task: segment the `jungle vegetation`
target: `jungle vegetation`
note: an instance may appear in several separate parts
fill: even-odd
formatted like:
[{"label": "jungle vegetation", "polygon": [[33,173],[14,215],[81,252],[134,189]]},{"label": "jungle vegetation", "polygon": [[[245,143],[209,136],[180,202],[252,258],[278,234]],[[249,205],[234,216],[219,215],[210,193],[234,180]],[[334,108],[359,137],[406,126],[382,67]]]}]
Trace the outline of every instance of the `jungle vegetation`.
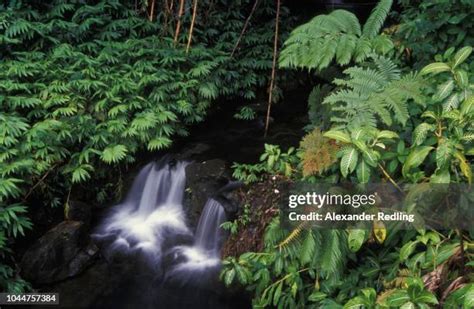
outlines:
[{"label": "jungle vegetation", "polygon": [[[366,20],[361,20],[352,12],[340,9],[321,12],[308,20],[292,14],[283,1],[171,0],[128,1],[110,0],[56,0],[49,2],[12,0],[0,5],[0,289],[19,293],[33,288],[18,275],[15,242],[35,229],[28,212],[34,202],[63,211],[76,191],[87,192],[87,198],[98,203],[119,198],[123,172],[143,154],[169,149],[175,140],[190,135],[194,124],[207,121],[207,113],[217,104],[238,100],[235,118],[247,121],[257,117],[252,104],[263,93],[267,104],[264,136],[268,130],[272,104],[279,102],[287,81],[303,75],[299,81],[314,88],[308,96],[308,119],[300,121],[307,133],[296,148],[283,149],[278,145],[268,145],[256,164],[233,163],[234,177],[249,184],[275,176],[286,181],[373,182],[388,182],[394,185],[436,183],[472,183],[472,157],[474,153],[474,119],[473,3],[469,0],[401,0],[395,8],[391,0],[380,0]],[[407,232],[393,231],[375,223],[373,230],[314,230],[298,227],[290,231],[281,227],[277,213],[264,233],[265,248],[260,252],[249,252],[223,260],[222,282],[250,290],[254,307],[377,308],[470,308],[474,307],[473,260],[473,231],[421,229]],[[245,211],[238,220],[224,224],[235,233],[246,227]],[[472,207],[473,195],[465,202]]]}]

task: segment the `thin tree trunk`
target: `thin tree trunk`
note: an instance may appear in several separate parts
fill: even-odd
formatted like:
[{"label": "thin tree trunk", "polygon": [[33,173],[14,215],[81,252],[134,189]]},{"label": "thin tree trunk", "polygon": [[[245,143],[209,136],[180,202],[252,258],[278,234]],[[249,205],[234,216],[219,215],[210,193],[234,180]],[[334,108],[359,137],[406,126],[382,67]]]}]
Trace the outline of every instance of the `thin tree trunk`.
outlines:
[{"label": "thin tree trunk", "polygon": [[197,12],[197,8],[198,0],[194,0],[193,11],[192,19],[189,32],[187,45],[186,48],[186,53],[188,53],[191,45],[192,40],[192,36],[195,22],[195,20]]},{"label": "thin tree trunk", "polygon": [[[171,10],[168,0],[165,0],[164,3],[164,13],[165,11],[164,17],[163,28],[162,33],[168,34],[169,17],[171,16]],[[171,0],[171,5],[173,4],[173,0]]]},{"label": "thin tree trunk", "polygon": [[242,30],[236,43],[237,44],[235,44],[230,56],[232,58],[236,51],[246,31],[249,24],[250,20],[254,13],[258,5],[259,1],[260,0],[256,0],[253,6],[249,15],[246,20]]},{"label": "thin tree trunk", "polygon": [[266,117],[264,136],[265,138],[267,135],[269,126],[270,118],[271,108],[273,97],[273,92],[276,74],[276,64],[277,58],[278,40],[279,26],[280,4],[280,0],[277,0],[277,7],[275,23],[274,47],[273,53],[272,70],[270,82],[269,92],[268,105]]},{"label": "thin tree trunk", "polygon": [[176,28],[174,38],[174,43],[176,46],[178,39],[179,35],[181,26],[181,20],[184,10],[184,0],[180,0],[180,5],[178,15],[178,19]]},{"label": "thin tree trunk", "polygon": [[460,250],[461,266],[461,270],[460,274],[463,275],[465,274],[465,265],[466,261],[465,257],[464,246],[463,232],[461,229],[457,229],[456,231],[460,238]]},{"label": "thin tree trunk", "polygon": [[157,0],[152,0],[150,11],[149,17],[149,21],[152,22],[153,22],[154,15],[155,1]]}]

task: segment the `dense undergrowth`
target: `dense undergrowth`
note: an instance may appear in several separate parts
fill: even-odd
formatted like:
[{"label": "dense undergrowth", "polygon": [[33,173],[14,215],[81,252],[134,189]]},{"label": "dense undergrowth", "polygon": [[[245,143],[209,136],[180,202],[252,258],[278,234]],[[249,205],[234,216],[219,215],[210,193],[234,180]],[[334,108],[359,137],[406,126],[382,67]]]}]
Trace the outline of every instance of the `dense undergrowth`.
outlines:
[{"label": "dense undergrowth", "polygon": [[[474,102],[471,1],[402,1],[398,13],[392,10],[392,1],[382,0],[363,25],[354,14],[340,9],[322,14],[289,32],[296,20],[285,7],[281,7],[280,40],[285,42],[279,56],[278,85],[271,90],[276,101],[287,79],[294,80],[294,71],[301,70],[329,83],[315,85],[308,99],[308,121],[300,123],[307,131],[298,148],[282,149],[277,145],[266,145],[258,164],[234,164],[234,177],[254,185],[245,197],[240,217],[223,225],[232,234],[224,249],[225,259],[221,278],[226,284],[241,285],[252,293],[254,307],[377,308],[428,308],[440,305],[446,308],[474,307],[472,231],[419,229],[407,232],[393,231],[375,221],[372,230],[311,230],[302,226],[288,230],[280,226],[277,205],[280,184],[301,180],[310,182],[353,183],[387,182],[411,195],[410,184],[471,183],[474,130]],[[33,1],[10,1],[0,7],[0,284],[3,290],[22,291],[32,288],[19,277],[12,247],[16,238],[33,228],[27,212],[33,200],[42,201],[43,207],[66,207],[74,191],[88,191],[93,203],[102,203],[119,195],[122,172],[142,154],[169,148],[178,137],[189,135],[194,123],[205,121],[207,112],[218,101],[230,98],[242,100],[235,118],[250,119],[256,116],[251,106],[259,92],[267,93],[272,62],[276,7],[274,1],[259,1],[253,11],[254,1],[199,0],[198,12],[193,19],[193,1],[55,1],[48,3]],[[466,196],[465,203],[471,208],[474,197]],[[391,14],[393,25],[387,24],[386,17]]]},{"label": "dense undergrowth", "polygon": [[[430,184],[472,184],[472,163],[474,132],[473,68],[470,23],[461,23],[465,15],[458,12],[468,3],[445,3],[444,18],[450,19],[450,25],[440,25],[416,30],[421,25],[436,23],[431,18],[442,8],[425,0],[420,8],[411,6],[399,13],[402,17],[395,33],[378,35],[393,2],[382,0],[362,27],[356,17],[347,11],[337,10],[327,15],[320,15],[292,31],[280,56],[280,68],[293,67],[318,70],[314,74],[327,75],[326,67],[333,66],[340,70],[330,85],[316,85],[308,100],[310,124],[306,126],[309,134],[302,138],[300,149],[281,150],[277,145],[267,145],[258,165],[234,163],[234,176],[248,183],[258,182],[272,175],[284,176],[289,181],[325,182],[335,184],[349,182],[361,184],[387,182],[406,194],[413,208],[417,206],[418,198],[427,193]],[[265,248],[226,259],[221,277],[227,285],[240,284],[253,293],[254,307],[300,308],[304,307],[329,308],[468,308],[474,307],[473,260],[473,230],[438,231],[422,228],[408,232],[389,228],[379,221],[374,221],[372,229],[308,229],[304,223],[290,229],[283,228],[278,213],[267,227],[264,236]],[[472,193],[467,192],[460,207],[471,208],[474,201]],[[421,33],[430,33],[434,27],[440,31],[428,40]],[[236,222],[223,226],[238,233]],[[458,39],[443,39],[447,32],[453,35],[455,30]],[[447,197],[448,191],[439,196],[440,200]]]},{"label": "dense undergrowth", "polygon": [[[251,2],[236,3],[232,1],[201,1],[197,17],[193,19],[190,3],[183,3],[182,10],[166,1],[155,3],[161,7],[153,13],[150,4],[110,0],[97,1],[54,1],[49,3],[33,1],[10,1],[0,7],[0,176],[0,253],[3,262],[0,266],[0,284],[4,289],[14,291],[22,290],[25,283],[21,280],[10,280],[16,272],[9,245],[33,225],[27,215],[29,202],[40,200],[47,207],[67,206],[70,196],[76,191],[86,191],[98,204],[110,200],[120,189],[122,170],[145,151],[151,152],[168,148],[178,136],[188,136],[190,125],[203,121],[212,104],[219,98],[242,98],[242,106],[256,98],[256,91],[267,84],[271,61],[273,38],[271,26],[275,17],[275,8],[266,1],[262,2],[251,23],[252,30],[239,40]],[[287,9],[282,8],[281,16],[288,28],[291,24]],[[114,177],[110,177],[110,168],[118,170]],[[254,115],[248,107],[247,114]]]}]

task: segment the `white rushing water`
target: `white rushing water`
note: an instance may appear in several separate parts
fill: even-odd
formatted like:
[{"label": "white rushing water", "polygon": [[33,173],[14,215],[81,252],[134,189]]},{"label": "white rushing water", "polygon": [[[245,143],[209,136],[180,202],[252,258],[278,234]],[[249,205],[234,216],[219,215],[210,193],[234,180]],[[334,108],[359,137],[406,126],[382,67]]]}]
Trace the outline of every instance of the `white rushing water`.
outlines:
[{"label": "white rushing water", "polygon": [[105,250],[108,254],[121,253],[141,253],[158,267],[162,259],[164,242],[172,244],[168,253],[174,261],[167,271],[169,277],[181,276],[183,272],[187,273],[212,267],[218,267],[220,263],[219,251],[222,240],[222,232],[220,226],[225,220],[225,213],[222,205],[213,199],[209,199],[205,205],[198,224],[192,245],[186,246],[179,242],[179,235],[183,236],[192,237],[192,233],[186,224],[186,218],[182,204],[185,187],[185,162],[177,162],[173,165],[153,162],[144,167],[137,176],[124,202],[115,206],[93,236],[99,240],[105,240],[106,244]]},{"label": "white rushing water", "polygon": [[212,267],[217,267],[220,263],[220,256],[219,251],[222,240],[222,228],[219,226],[226,220],[224,209],[220,203],[213,199],[208,199],[200,218],[196,231],[194,244],[191,246],[178,246],[174,248],[174,254],[176,259],[182,258],[182,262],[176,265],[170,273],[172,275],[178,272],[188,270],[192,271]]}]

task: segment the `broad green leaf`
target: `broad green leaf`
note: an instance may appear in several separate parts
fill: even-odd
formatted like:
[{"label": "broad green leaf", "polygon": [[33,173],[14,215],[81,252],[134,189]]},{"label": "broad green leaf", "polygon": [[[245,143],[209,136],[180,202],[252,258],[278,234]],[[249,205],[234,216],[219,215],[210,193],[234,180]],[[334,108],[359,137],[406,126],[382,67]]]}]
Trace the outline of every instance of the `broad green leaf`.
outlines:
[{"label": "broad green leaf", "polygon": [[357,252],[362,246],[366,238],[367,231],[364,229],[350,229],[348,232],[348,243],[349,247],[352,252]]},{"label": "broad green leaf", "polygon": [[465,61],[469,56],[472,52],[472,48],[471,46],[467,46],[462,48],[455,54],[453,63],[452,67],[453,69],[457,67],[457,66]]},{"label": "broad green leaf", "polygon": [[356,296],[350,300],[344,305],[343,309],[359,309],[364,308],[367,304],[363,297],[359,296]]},{"label": "broad green leaf", "polygon": [[437,92],[435,93],[433,97],[436,101],[440,101],[444,99],[449,96],[452,92],[454,88],[454,81],[451,79],[438,86]]},{"label": "broad green leaf", "polygon": [[339,141],[345,143],[350,143],[351,141],[351,140],[350,136],[346,133],[342,131],[331,130],[326,132],[322,135],[325,137]]},{"label": "broad green leaf", "polygon": [[436,150],[436,161],[438,168],[442,168],[446,166],[448,163],[453,153],[453,145],[450,141],[450,140],[445,139],[441,139],[438,146]]},{"label": "broad green leaf", "polygon": [[417,303],[436,304],[438,304],[438,302],[435,296],[431,293],[427,291],[422,291],[419,295],[418,294],[414,300]]},{"label": "broad green leaf", "polygon": [[387,300],[387,304],[392,307],[400,307],[410,300],[410,299],[406,291],[404,290],[397,290],[392,293],[392,294],[388,296]]},{"label": "broad green leaf", "polygon": [[227,271],[226,272],[224,278],[224,283],[228,286],[230,286],[232,283],[234,279],[235,275],[235,269],[231,269]]},{"label": "broad green leaf", "polygon": [[282,291],[283,286],[283,282],[280,282],[277,287],[274,293],[273,298],[273,305],[276,306],[279,302]]},{"label": "broad green leaf", "polygon": [[455,74],[455,78],[458,84],[461,88],[466,88],[469,84],[469,77],[468,73],[464,70],[457,70]]},{"label": "broad green leaf", "polygon": [[400,261],[406,261],[408,258],[414,251],[419,241],[410,241],[405,244],[402,247],[400,251]]},{"label": "broad green leaf", "polygon": [[370,169],[366,162],[363,160],[361,160],[357,167],[357,170],[356,170],[358,181],[363,184],[368,183],[370,178]]},{"label": "broad green leaf", "polygon": [[463,174],[467,179],[469,184],[473,183],[472,182],[472,172],[471,167],[469,161],[468,162],[466,158],[460,151],[456,151],[454,154],[454,155],[459,161],[459,165],[460,169]]},{"label": "broad green leaf", "polygon": [[464,303],[463,304],[464,308],[474,308],[474,283],[468,290],[465,295],[464,299]]},{"label": "broad green leaf", "polygon": [[443,104],[443,111],[449,111],[453,110],[457,108],[459,104],[459,95],[456,93],[454,93],[447,98]]},{"label": "broad green leaf", "polygon": [[348,148],[344,150],[344,154],[341,159],[340,168],[341,172],[344,177],[348,177],[348,174],[352,173],[356,167],[358,159],[358,152],[355,148],[351,147],[348,147]]},{"label": "broad green leaf", "polygon": [[397,138],[399,137],[397,133],[396,132],[385,130],[381,130],[377,135],[377,139],[392,139]]},{"label": "broad green leaf", "polygon": [[420,72],[421,75],[432,74],[437,74],[443,72],[449,71],[452,69],[451,68],[448,64],[441,62],[434,62],[436,63],[432,63],[424,67]]},{"label": "broad green leaf", "polygon": [[377,242],[380,244],[384,243],[385,240],[387,235],[387,229],[383,221],[375,220],[374,219],[373,226],[373,233]]},{"label": "broad green leaf", "polygon": [[450,174],[448,169],[446,168],[444,169],[437,169],[435,173],[430,177],[430,183],[441,184],[446,184],[450,183]]},{"label": "broad green leaf", "polygon": [[413,130],[412,137],[412,143],[417,146],[421,145],[426,139],[427,137],[428,132],[432,132],[434,131],[436,127],[434,125],[426,123],[421,123]]},{"label": "broad green leaf", "polygon": [[368,148],[368,147],[364,142],[357,140],[352,143],[362,152],[365,162],[366,160],[366,163],[373,167],[376,167],[379,158],[378,153]]},{"label": "broad green leaf", "polygon": [[312,302],[318,302],[327,298],[327,294],[324,293],[319,291],[315,291],[309,295],[308,300]]},{"label": "broad green leaf", "polygon": [[439,118],[433,111],[428,111],[424,112],[421,116],[421,117],[426,118],[430,118],[436,120]]},{"label": "broad green leaf", "polygon": [[471,96],[464,100],[465,101],[461,104],[461,108],[460,110],[463,115],[467,115],[473,112],[474,112],[474,96]]},{"label": "broad green leaf", "polygon": [[414,168],[418,167],[421,163],[423,163],[428,154],[434,149],[434,147],[428,146],[419,146],[413,149],[412,149],[405,162],[403,166],[402,171],[403,176],[406,176],[411,169]]},{"label": "broad green leaf", "polygon": [[415,309],[416,307],[414,303],[410,301],[405,303],[399,308],[402,309]]}]

